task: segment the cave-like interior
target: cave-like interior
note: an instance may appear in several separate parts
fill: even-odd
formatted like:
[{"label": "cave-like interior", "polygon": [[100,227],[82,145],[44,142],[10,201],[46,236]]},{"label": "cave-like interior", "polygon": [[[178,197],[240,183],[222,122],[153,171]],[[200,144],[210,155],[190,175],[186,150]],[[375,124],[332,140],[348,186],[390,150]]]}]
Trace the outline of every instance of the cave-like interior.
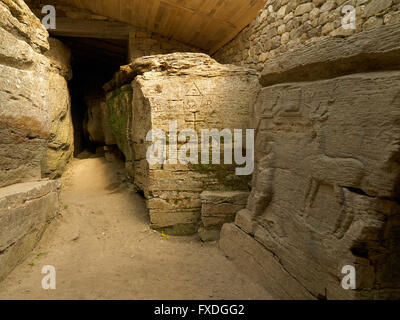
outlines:
[{"label": "cave-like interior", "polygon": [[85,150],[95,154],[97,147],[104,145],[101,141],[92,142],[89,137],[86,128],[88,113],[88,101],[91,99],[101,98],[104,94],[102,87],[122,65],[126,64],[127,60],[126,54],[128,42],[124,40],[104,39],[69,37],[56,37],[71,49],[72,56],[72,62],[73,78],[69,83],[69,87],[71,98],[71,109],[74,131],[74,156],[77,156]]}]

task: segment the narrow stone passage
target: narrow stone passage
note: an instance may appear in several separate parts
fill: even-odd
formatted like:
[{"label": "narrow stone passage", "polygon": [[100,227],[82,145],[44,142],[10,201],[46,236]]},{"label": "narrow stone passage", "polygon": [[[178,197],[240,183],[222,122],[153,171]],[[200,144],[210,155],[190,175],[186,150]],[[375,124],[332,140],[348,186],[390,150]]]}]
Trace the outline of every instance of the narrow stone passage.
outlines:
[{"label": "narrow stone passage", "polygon": [[[110,162],[103,158],[89,158],[87,159],[74,159],[63,179],[62,202],[61,214],[49,226],[37,248],[0,285],[0,299],[193,299],[267,299],[271,298],[264,288],[254,283],[228,260],[224,256],[215,243],[202,244],[196,237],[169,237],[165,239],[157,232],[150,229],[144,199],[125,188],[118,178],[123,173],[123,164],[116,161]],[[42,277],[41,270],[44,265],[53,265],[56,269],[57,289],[46,291],[41,288]]]}]

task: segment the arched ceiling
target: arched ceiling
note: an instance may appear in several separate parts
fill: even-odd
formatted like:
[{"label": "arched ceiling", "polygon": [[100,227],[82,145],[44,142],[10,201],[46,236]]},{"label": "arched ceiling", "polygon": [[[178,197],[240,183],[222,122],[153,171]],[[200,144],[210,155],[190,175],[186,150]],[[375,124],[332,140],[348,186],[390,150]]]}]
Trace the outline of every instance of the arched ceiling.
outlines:
[{"label": "arched ceiling", "polygon": [[94,13],[101,15],[145,29],[213,53],[218,49],[231,40],[256,17],[265,4],[265,0],[58,0],[57,3],[89,10]]}]

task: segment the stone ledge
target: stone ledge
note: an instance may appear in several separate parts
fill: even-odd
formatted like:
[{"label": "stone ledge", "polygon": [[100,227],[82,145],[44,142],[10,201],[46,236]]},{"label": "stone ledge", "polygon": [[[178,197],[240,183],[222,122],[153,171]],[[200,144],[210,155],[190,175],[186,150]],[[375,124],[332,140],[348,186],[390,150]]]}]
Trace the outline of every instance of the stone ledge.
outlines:
[{"label": "stone ledge", "polygon": [[237,213],[246,207],[248,195],[251,193],[243,191],[205,191],[200,194],[202,204],[201,215],[201,224],[198,232],[202,241],[214,241],[219,239],[220,231],[224,223],[230,223],[234,221]]},{"label": "stone ledge", "polygon": [[267,291],[271,294],[274,299],[316,299],[290,275],[283,268],[273,254],[247,234],[232,223],[224,225],[221,231],[221,238],[219,244],[220,247],[227,257],[233,261],[242,271],[255,281],[265,287]]},{"label": "stone ledge", "polygon": [[59,198],[59,193],[61,186],[60,181],[37,181],[12,185],[0,189],[0,280],[4,279],[35,247],[40,239],[48,224],[55,216],[58,210]]},{"label": "stone ledge", "polygon": [[400,24],[394,24],[359,33],[347,38],[329,37],[312,44],[305,46],[293,51],[282,54],[273,59],[268,60],[265,64],[263,71],[260,77],[260,82],[262,86],[267,86],[280,83],[302,81],[311,81],[323,79],[327,79],[360,72],[368,72],[380,70],[396,70],[400,69]]},{"label": "stone ledge", "polygon": [[103,86],[104,92],[109,92],[124,85],[131,83],[136,77],[151,72],[158,73],[170,76],[172,75],[183,76],[193,75],[207,78],[221,76],[255,76],[257,73],[253,70],[231,65],[223,65],[219,63],[206,54],[200,53],[170,53],[172,54],[156,55],[138,58],[130,64],[120,67],[120,70],[113,75],[113,79]]},{"label": "stone ledge", "polygon": [[200,196],[202,201],[204,202],[221,203],[229,203],[241,205],[246,205],[249,194],[249,192],[241,191],[203,191]]}]

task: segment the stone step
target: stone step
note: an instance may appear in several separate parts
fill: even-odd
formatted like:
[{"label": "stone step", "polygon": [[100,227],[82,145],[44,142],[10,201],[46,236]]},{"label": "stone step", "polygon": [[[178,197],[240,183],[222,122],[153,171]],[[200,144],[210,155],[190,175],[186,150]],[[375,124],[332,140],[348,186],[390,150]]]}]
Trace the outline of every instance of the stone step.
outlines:
[{"label": "stone step", "polygon": [[35,247],[39,241],[48,224],[56,215],[59,204],[59,194],[61,187],[61,182],[53,180],[51,181],[45,180],[11,185],[0,189],[0,281],[4,279],[18,264],[22,262]]}]

